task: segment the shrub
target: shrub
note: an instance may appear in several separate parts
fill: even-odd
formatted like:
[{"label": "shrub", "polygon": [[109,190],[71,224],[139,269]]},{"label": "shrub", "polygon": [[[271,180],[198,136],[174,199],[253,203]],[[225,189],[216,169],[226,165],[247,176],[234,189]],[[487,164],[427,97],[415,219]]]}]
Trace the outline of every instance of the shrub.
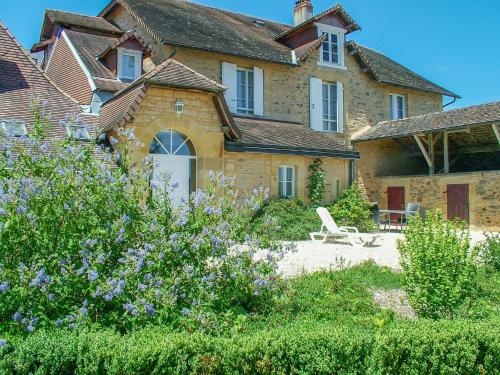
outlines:
[{"label": "shrub", "polygon": [[370,203],[365,200],[358,184],[354,183],[352,186],[345,190],[329,209],[330,213],[337,223],[338,225],[345,226],[352,226],[357,227],[360,231],[367,232],[375,230],[375,226],[370,209]]},{"label": "shrub", "polygon": [[[270,305],[280,285],[276,272],[277,262],[283,253],[283,247],[271,238],[274,228],[270,222],[257,236],[248,235],[251,218],[267,195],[261,188],[247,194],[238,195],[234,187],[234,180],[212,173],[209,188],[194,193],[180,210],[172,211],[167,188],[164,194],[153,194],[147,204],[144,199],[149,193],[149,177],[153,163],[148,158],[140,168],[128,164],[128,151],[138,145],[131,130],[120,129],[117,134],[122,140],[121,152],[110,153],[91,142],[81,143],[71,140],[45,141],[39,131],[31,138],[7,138],[2,140],[4,148],[0,155],[0,328],[11,332],[22,331],[31,332],[39,327],[70,327],[94,323],[126,330],[152,323],[210,330],[232,321],[234,315],[254,312]],[[266,240],[265,256],[255,257],[257,250],[261,250],[261,240]],[[120,160],[121,168],[114,167],[114,160]]]},{"label": "shrub", "polygon": [[452,318],[456,316],[460,307],[466,306],[473,296],[476,283],[476,252],[471,249],[469,235],[463,225],[446,220],[441,213],[437,211],[428,215],[425,222],[418,216],[412,218],[404,234],[404,240],[399,240],[397,245],[401,255],[401,263],[403,270],[403,284],[409,296],[410,303],[420,316],[434,319],[443,318]]},{"label": "shrub", "polygon": [[316,205],[319,205],[322,200],[325,191],[326,179],[326,172],[322,167],[323,163],[321,159],[315,159],[314,161],[308,168],[310,175],[309,175],[308,196],[311,201]]},{"label": "shrub", "polygon": [[500,234],[490,233],[485,233],[485,240],[481,242],[477,245],[478,249],[479,256],[481,260],[485,265],[490,267],[496,271],[500,271]]},{"label": "shrub", "polygon": [[483,373],[494,374],[500,372],[498,321],[475,323],[460,321],[432,323],[433,322],[401,323],[377,332],[358,328],[306,323],[296,326],[293,330],[277,328],[250,334],[227,337],[212,337],[202,334],[172,333],[166,330],[146,328],[123,336],[107,330],[94,332],[58,330],[40,331],[26,338],[15,339],[4,351],[0,351],[0,372],[7,374],[15,373],[58,374],[162,374],[185,373],[222,374],[269,374],[296,373],[311,374],[315,373],[352,374],[470,374]]},{"label": "shrub", "polygon": [[264,230],[270,220],[275,219],[279,227],[277,230],[277,239],[292,241],[306,240],[310,239],[309,233],[320,230],[321,222],[314,208],[308,207],[299,199],[280,199],[271,201],[264,206],[256,216],[253,221],[253,226],[254,230],[257,234]]}]

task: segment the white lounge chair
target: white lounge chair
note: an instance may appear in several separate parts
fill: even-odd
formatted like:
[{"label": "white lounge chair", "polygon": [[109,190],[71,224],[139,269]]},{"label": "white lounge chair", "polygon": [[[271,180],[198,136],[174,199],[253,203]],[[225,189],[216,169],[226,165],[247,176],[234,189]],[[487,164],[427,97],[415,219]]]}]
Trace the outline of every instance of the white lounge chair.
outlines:
[{"label": "white lounge chair", "polygon": [[369,245],[373,245],[376,239],[380,237],[378,234],[363,233],[359,233],[358,229],[354,227],[339,227],[334,220],[326,208],[322,207],[315,209],[322,221],[322,226],[320,232],[310,233],[311,241],[322,243],[326,242],[328,238],[332,237],[335,238],[341,238],[346,240],[353,245],[354,245],[353,239],[359,239],[362,244]]}]

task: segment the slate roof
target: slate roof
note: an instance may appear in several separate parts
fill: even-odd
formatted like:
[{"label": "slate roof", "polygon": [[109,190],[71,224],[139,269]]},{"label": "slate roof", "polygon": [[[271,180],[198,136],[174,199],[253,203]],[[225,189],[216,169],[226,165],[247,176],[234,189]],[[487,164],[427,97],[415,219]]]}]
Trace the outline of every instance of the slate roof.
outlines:
[{"label": "slate roof", "polygon": [[66,128],[59,126],[59,121],[65,119],[67,114],[75,114],[80,112],[79,104],[61,90],[47,77],[18,43],[4,25],[0,21],[0,120],[19,120],[25,122],[29,132],[33,131],[32,97],[36,98],[42,102],[47,101],[48,105],[48,111],[51,116],[52,127],[48,130],[48,136],[53,139],[59,139],[67,137]]},{"label": "slate roof", "polygon": [[76,26],[107,33],[120,34],[124,32],[107,20],[101,17],[96,17],[66,12],[55,10],[47,9],[45,13],[45,17],[41,33],[41,37],[46,39],[51,37],[54,24],[60,24],[68,26]]},{"label": "slate roof", "polygon": [[[292,64],[291,49],[273,39],[290,28],[290,26],[275,22],[192,3],[187,1],[171,0],[115,0],[123,6],[141,23],[145,26],[156,36],[157,40],[165,44],[211,51],[221,53],[286,64]],[[106,9],[101,15],[105,16]],[[265,26],[260,26],[262,21]]]},{"label": "slate roof", "polygon": [[100,115],[101,119],[100,124],[101,128],[105,130],[109,129],[116,125],[121,126],[125,123],[132,120],[136,111],[146,92],[146,85],[150,84],[165,87],[202,91],[212,93],[222,93],[226,88],[178,62],[172,59],[168,59],[153,70],[132,83],[118,93],[101,108]]},{"label": "slate roof", "polygon": [[430,132],[441,131],[447,129],[455,129],[464,128],[476,125],[487,125],[496,123],[500,124],[500,101],[442,112],[427,114],[394,121],[384,121],[379,123],[365,132],[354,137],[353,141],[362,141],[386,138],[398,138],[425,132]]},{"label": "slate roof", "polygon": [[354,53],[362,64],[372,74],[376,81],[386,83],[402,86],[414,88],[429,92],[433,92],[452,97],[461,98],[458,95],[445,89],[438,85],[433,83],[386,56],[381,53],[358,44],[353,41],[349,41],[346,45],[348,49]]},{"label": "slate roof", "polygon": [[325,134],[312,130],[308,127],[299,123],[283,122],[271,120],[241,117],[234,117],[235,123],[241,134],[241,139],[231,142],[226,142],[226,150],[233,151],[275,153],[329,157],[359,158],[358,153],[352,151],[345,145],[337,141]]},{"label": "slate roof", "polygon": [[108,69],[102,62],[97,59],[98,56],[109,48],[113,47],[117,38],[113,36],[98,35],[81,31],[70,30],[66,29],[65,33],[69,39],[92,76],[108,79],[116,80],[115,74]]}]

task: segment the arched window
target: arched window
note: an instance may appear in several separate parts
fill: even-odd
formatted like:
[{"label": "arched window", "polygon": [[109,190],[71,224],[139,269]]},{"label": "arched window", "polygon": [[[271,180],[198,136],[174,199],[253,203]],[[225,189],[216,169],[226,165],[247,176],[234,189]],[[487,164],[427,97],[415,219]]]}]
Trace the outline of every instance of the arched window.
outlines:
[{"label": "arched window", "polygon": [[192,143],[189,138],[173,129],[167,129],[157,134],[154,138],[151,144],[150,149],[150,154],[156,154],[186,156],[196,156],[196,152]]},{"label": "arched window", "polygon": [[158,186],[160,190],[166,188],[165,181],[168,180],[172,187],[176,186],[171,193],[170,198],[174,205],[179,205],[182,200],[186,200],[189,196],[196,188],[197,174],[196,159],[196,152],[193,144],[189,138],[183,134],[173,129],[165,129],[156,135],[150,145],[150,153],[154,158],[156,162],[152,177],[152,181]]}]

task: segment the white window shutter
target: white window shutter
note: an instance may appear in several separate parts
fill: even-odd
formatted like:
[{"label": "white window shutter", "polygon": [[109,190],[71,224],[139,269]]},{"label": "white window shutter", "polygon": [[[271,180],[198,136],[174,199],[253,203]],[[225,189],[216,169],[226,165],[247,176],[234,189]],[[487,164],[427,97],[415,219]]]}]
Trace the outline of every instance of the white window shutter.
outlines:
[{"label": "white window shutter", "polygon": [[344,132],[344,94],[343,83],[337,80],[337,130],[340,134]]},{"label": "white window shutter", "polygon": [[396,118],[394,114],[395,114],[396,111],[395,110],[396,107],[395,96],[391,94],[389,100],[390,101],[389,106],[389,119],[392,120]]},{"label": "white window shutter", "polygon": [[237,66],[234,64],[223,62],[222,65],[222,83],[227,89],[224,94],[229,108],[230,112],[235,113],[237,112]]},{"label": "white window shutter", "polygon": [[264,116],[264,74],[263,70],[257,67],[254,67],[254,114],[258,116]]},{"label": "white window shutter", "polygon": [[143,64],[142,57],[142,52],[138,51],[135,58],[136,59],[135,64],[134,75],[135,79],[138,79],[142,74],[142,62]]},{"label": "white window shutter", "polygon": [[322,90],[323,92],[322,84],[322,80],[311,76],[310,81],[310,125],[311,129],[318,131],[323,131],[322,116]]}]

